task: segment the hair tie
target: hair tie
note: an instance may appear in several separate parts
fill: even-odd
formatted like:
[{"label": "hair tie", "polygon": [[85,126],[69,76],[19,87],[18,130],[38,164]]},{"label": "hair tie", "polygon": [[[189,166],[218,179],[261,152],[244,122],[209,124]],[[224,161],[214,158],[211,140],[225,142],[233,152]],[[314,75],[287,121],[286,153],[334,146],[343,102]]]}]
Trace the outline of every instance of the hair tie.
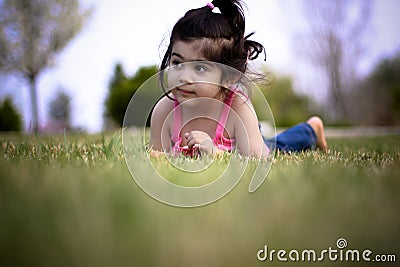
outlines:
[{"label": "hair tie", "polygon": [[212,10],[213,10],[215,6],[210,2],[211,3],[207,3],[207,6]]}]

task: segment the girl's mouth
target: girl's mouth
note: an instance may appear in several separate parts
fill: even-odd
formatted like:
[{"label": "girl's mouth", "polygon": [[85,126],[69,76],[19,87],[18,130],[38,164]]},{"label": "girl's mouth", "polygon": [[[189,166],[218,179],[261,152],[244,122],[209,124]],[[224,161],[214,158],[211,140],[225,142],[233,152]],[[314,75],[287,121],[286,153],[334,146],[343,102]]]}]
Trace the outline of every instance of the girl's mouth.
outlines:
[{"label": "girl's mouth", "polygon": [[177,88],[178,91],[183,95],[192,95],[195,93],[193,91],[185,90],[186,89]]}]

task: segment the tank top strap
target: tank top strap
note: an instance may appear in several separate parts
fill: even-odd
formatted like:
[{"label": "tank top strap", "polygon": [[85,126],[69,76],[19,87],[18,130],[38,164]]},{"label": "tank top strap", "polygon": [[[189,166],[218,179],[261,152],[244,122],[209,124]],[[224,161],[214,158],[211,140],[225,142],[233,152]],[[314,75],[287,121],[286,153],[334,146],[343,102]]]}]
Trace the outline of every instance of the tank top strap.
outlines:
[{"label": "tank top strap", "polygon": [[173,126],[171,136],[172,141],[175,143],[179,140],[180,133],[180,129],[182,121],[181,108],[180,109],[179,104],[176,99],[175,101],[174,99],[174,113]]},{"label": "tank top strap", "polygon": [[224,106],[218,123],[216,130],[215,139],[220,139],[223,135],[225,127],[229,114],[233,101],[235,93],[232,89],[228,94],[224,102]]}]

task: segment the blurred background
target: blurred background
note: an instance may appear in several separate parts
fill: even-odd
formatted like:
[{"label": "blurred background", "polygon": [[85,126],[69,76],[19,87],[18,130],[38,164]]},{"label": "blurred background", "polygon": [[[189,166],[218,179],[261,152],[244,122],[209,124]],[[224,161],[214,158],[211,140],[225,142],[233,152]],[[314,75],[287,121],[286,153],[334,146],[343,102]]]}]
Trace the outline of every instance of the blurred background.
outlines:
[{"label": "blurred background", "polygon": [[[53,132],[74,131],[93,133],[120,127],[128,101],[135,91],[145,80],[155,73],[167,44],[169,33],[176,21],[189,9],[203,6],[207,3],[199,0],[189,1],[162,1],[150,0],[141,2],[124,0],[109,1],[103,0],[54,0],[50,1],[0,0],[0,130]],[[318,114],[330,125],[400,125],[400,34],[397,28],[400,2],[396,0],[300,1],[290,0],[270,0],[266,1],[246,0],[246,33],[256,32],[253,39],[262,43],[266,49],[266,62],[262,57],[255,62],[253,67],[268,74],[271,84],[260,88],[270,104],[277,126],[289,126],[304,120],[311,114]]]}]

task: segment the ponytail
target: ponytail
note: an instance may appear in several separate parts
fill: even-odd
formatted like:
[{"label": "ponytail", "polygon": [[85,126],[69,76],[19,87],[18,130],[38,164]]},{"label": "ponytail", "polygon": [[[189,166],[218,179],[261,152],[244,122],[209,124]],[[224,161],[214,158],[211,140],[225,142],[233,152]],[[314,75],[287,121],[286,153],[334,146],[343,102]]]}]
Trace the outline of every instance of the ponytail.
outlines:
[{"label": "ponytail", "polygon": [[221,12],[221,14],[228,18],[234,30],[237,34],[244,35],[245,27],[245,19],[241,1],[239,0],[215,0],[211,3],[216,7],[218,7]]},{"label": "ponytail", "polygon": [[263,52],[264,50],[264,62],[266,59],[266,54],[264,46],[256,41],[248,40],[248,38],[252,36],[255,32],[253,32],[244,37],[244,43],[246,51],[248,51],[248,58],[249,60],[253,60],[257,58],[259,54]]}]

